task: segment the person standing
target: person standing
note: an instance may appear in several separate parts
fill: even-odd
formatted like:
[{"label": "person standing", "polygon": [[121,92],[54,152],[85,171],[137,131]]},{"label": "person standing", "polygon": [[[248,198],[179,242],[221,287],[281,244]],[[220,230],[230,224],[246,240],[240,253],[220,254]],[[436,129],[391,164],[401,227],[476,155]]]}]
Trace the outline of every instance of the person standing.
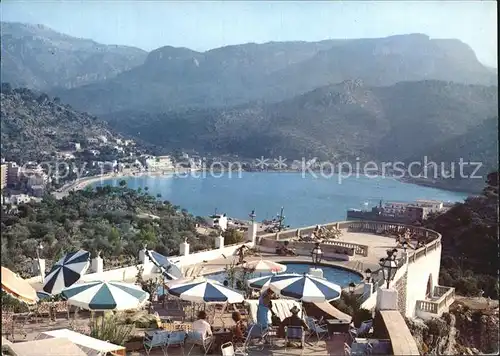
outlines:
[{"label": "person standing", "polygon": [[274,314],[272,310],[272,302],[271,300],[274,295],[273,291],[267,288],[261,295],[259,299],[258,307],[257,312],[257,324],[261,326],[262,331],[268,330],[269,325],[269,313]]}]

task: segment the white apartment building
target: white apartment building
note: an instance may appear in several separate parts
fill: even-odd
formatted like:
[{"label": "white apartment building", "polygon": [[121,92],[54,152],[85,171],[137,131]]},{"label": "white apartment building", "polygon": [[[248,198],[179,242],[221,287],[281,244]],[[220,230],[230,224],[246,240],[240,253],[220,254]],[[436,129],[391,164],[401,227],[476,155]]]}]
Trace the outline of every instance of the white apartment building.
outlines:
[{"label": "white apartment building", "polygon": [[159,170],[170,169],[174,167],[173,162],[170,156],[159,156],[157,157],[153,157],[147,158],[145,162],[146,164],[146,168],[149,170]]}]

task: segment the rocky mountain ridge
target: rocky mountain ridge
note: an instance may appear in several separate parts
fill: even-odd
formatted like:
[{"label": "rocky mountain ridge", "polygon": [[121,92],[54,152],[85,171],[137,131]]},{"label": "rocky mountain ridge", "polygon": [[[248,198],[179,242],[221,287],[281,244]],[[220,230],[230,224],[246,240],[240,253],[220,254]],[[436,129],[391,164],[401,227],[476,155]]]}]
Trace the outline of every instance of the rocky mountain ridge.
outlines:
[{"label": "rocky mountain ridge", "polygon": [[143,64],[107,80],[73,89],[53,92],[75,107],[99,114],[131,110],[157,112],[190,108],[214,108],[229,107],[254,101],[267,103],[283,101],[324,86],[332,85],[347,81],[361,80],[366,86],[390,86],[399,82],[431,80],[438,80],[469,84],[497,85],[496,75],[478,61],[472,49],[461,41],[434,39],[422,34],[411,34],[372,39],[328,40],[317,42],[273,42],[262,44],[246,44],[223,47],[204,52],[167,46],[151,51]]},{"label": "rocky mountain ridge", "polygon": [[55,31],[45,26],[17,23],[1,22],[1,60],[2,82],[8,82],[14,87],[24,87],[45,91],[56,88],[71,88],[108,79],[113,77],[120,73],[143,63],[148,52],[133,47],[112,45],[104,45],[88,39],[75,38]]}]

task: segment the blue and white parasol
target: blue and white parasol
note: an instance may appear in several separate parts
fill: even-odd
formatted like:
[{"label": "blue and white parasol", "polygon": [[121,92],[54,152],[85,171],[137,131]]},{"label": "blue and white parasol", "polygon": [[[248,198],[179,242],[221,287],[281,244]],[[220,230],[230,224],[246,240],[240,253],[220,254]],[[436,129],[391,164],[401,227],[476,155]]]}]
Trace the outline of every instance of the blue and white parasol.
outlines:
[{"label": "blue and white parasol", "polygon": [[69,304],[85,309],[93,311],[116,311],[140,308],[149,298],[149,294],[134,284],[118,282],[113,282],[95,281],[81,284],[76,284],[62,291],[62,295],[66,298]]},{"label": "blue and white parasol", "polygon": [[201,303],[241,303],[244,299],[243,295],[231,289],[224,286],[217,281],[204,279],[198,279],[185,283],[172,285],[168,289],[168,293],[183,300]]},{"label": "blue and white parasol", "polygon": [[306,302],[321,302],[339,299],[341,294],[341,287],[324,279],[305,274],[280,280],[272,281],[269,285],[270,289],[282,296]]},{"label": "blue and white parasol", "polygon": [[168,280],[173,280],[178,279],[183,277],[183,274],[179,267],[173,263],[165,256],[155,251],[151,250],[147,250],[146,253],[147,257],[160,269],[164,277]]},{"label": "blue and white parasol", "polygon": [[294,273],[289,273],[291,274],[276,274],[259,277],[248,280],[248,284],[250,288],[257,289],[266,289],[268,288],[270,283],[276,281],[280,281],[289,278],[295,277],[299,277],[302,275]]},{"label": "blue and white parasol", "polygon": [[59,260],[52,268],[50,272],[46,275],[43,290],[48,293],[54,295],[59,294],[63,289],[72,285],[80,279],[81,277],[87,270],[90,265],[90,253],[84,250],[80,250],[75,252],[69,253]]}]

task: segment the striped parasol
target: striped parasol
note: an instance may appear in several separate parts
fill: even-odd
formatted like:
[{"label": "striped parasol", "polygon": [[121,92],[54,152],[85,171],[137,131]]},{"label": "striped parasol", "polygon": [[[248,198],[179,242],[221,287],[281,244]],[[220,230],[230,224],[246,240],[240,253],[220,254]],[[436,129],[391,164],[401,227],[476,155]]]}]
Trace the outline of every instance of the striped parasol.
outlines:
[{"label": "striped parasol", "polygon": [[255,271],[256,272],[269,272],[278,273],[285,272],[287,268],[287,266],[279,263],[268,260],[264,260],[260,259],[262,260],[257,260],[249,262],[244,263],[242,266],[243,268]]},{"label": "striped parasol", "polygon": [[340,298],[341,292],[341,287],[324,279],[311,276],[311,275],[304,274],[297,276],[279,280],[272,281],[269,285],[269,288],[280,295],[286,297],[291,298],[305,302],[313,302],[311,303],[336,300]]},{"label": "striped parasol", "polygon": [[69,287],[79,280],[86,271],[90,265],[90,253],[84,250],[80,250],[75,252],[69,253],[59,260],[52,268],[50,272],[46,275],[43,290],[48,293],[53,295],[58,294],[65,288]]},{"label": "striped parasol", "polygon": [[20,277],[9,269],[2,266],[1,269],[1,276],[2,290],[16,299],[30,305],[35,304],[38,300],[37,294],[34,288],[24,279]]},{"label": "striped parasol", "polygon": [[118,282],[113,282],[96,281],[92,282],[77,284],[63,290],[61,294],[66,298],[69,304],[85,309],[93,311],[116,311],[134,309],[141,307],[149,298],[149,294],[134,284]]},{"label": "striped parasol", "polygon": [[268,288],[270,283],[276,281],[281,281],[281,280],[290,278],[295,277],[299,277],[302,275],[294,273],[289,273],[291,274],[283,274],[269,275],[255,278],[248,280],[248,284],[250,288],[257,289],[266,289]]},{"label": "striped parasol", "polygon": [[198,279],[185,283],[171,285],[168,289],[168,293],[183,300],[201,303],[241,303],[244,299],[243,295],[231,289],[224,286],[217,281],[205,279]]},{"label": "striped parasol", "polygon": [[146,254],[151,261],[160,269],[164,277],[168,280],[173,280],[178,279],[183,277],[182,271],[165,256],[155,251],[151,250],[146,250]]}]

